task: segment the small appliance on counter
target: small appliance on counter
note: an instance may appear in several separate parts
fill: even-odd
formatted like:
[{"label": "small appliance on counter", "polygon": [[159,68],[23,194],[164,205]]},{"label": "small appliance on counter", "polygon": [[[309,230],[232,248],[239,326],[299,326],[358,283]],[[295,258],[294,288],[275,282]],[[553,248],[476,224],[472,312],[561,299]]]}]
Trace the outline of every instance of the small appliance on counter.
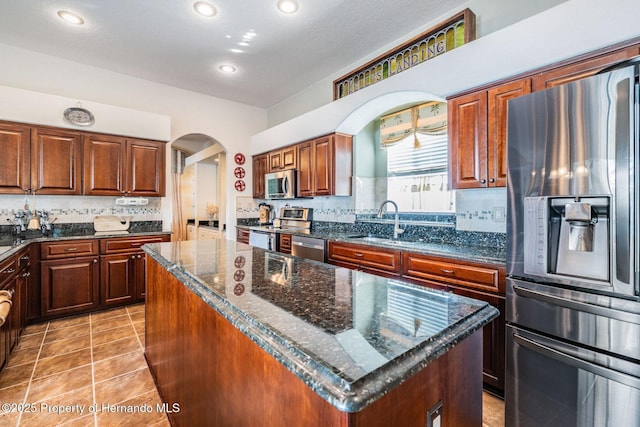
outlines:
[{"label": "small appliance on counter", "polygon": [[259,203],[259,225],[268,225],[272,224],[273,220],[274,210],[273,206],[265,203]]},{"label": "small appliance on counter", "polygon": [[94,217],[94,229],[97,235],[104,234],[128,234],[128,230],[130,225],[130,217],[119,216],[113,215],[102,215]]}]

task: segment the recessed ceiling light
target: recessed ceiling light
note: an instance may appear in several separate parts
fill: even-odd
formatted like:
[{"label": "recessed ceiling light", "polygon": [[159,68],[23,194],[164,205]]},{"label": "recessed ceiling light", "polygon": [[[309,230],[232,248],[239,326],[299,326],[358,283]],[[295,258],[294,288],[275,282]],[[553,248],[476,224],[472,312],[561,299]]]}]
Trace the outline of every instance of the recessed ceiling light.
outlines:
[{"label": "recessed ceiling light", "polygon": [[206,2],[201,1],[197,1],[193,6],[196,12],[202,16],[207,17],[212,17],[216,15],[217,11],[215,7],[211,4]]},{"label": "recessed ceiling light", "polygon": [[249,46],[249,44],[245,42],[238,42],[238,45],[243,46]]},{"label": "recessed ceiling light", "polygon": [[243,53],[243,50],[234,48],[233,48],[229,50],[232,52],[235,53]]},{"label": "recessed ceiling light", "polygon": [[76,25],[80,25],[84,24],[84,21],[80,16],[68,11],[67,11],[62,10],[57,12],[58,17],[67,23]]},{"label": "recessed ceiling light", "polygon": [[228,64],[223,64],[218,67],[221,72],[226,73],[233,73],[236,71],[236,67],[232,65]]},{"label": "recessed ceiling light", "polygon": [[287,14],[291,14],[296,12],[298,9],[298,3],[294,0],[280,0],[277,4],[278,9],[283,13]]}]

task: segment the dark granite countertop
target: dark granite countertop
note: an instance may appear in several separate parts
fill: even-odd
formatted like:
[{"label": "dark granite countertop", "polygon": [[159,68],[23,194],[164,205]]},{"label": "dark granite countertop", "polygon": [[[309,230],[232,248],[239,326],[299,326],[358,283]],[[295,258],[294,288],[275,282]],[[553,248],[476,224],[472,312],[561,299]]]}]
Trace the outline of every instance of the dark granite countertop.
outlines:
[{"label": "dark granite countertop", "polygon": [[383,248],[389,249],[389,248],[428,255],[437,255],[455,259],[480,262],[491,264],[504,266],[506,262],[506,253],[504,248],[461,244],[446,242],[439,242],[415,241],[399,239],[393,246],[383,242],[367,242],[352,238],[355,236],[362,236],[362,233],[352,232],[320,230],[278,229],[272,227],[256,226],[236,225],[236,227],[245,229],[308,236],[323,239]]},{"label": "dark granite countertop", "polygon": [[274,252],[227,240],[218,239],[144,245],[144,250],[154,259],[248,337],[273,356],[323,398],[341,411],[357,412],[426,366],[497,316],[499,311],[487,303],[394,280]]},{"label": "dark granite countertop", "polygon": [[76,240],[92,238],[134,237],[172,234],[171,232],[161,231],[151,229],[147,230],[142,229],[125,233],[121,232],[96,232],[92,229],[90,230],[84,229],[68,229],[50,236],[36,235],[32,235],[27,238],[17,238],[9,234],[0,234],[0,261],[19,252],[33,242],[44,242],[70,240]]}]

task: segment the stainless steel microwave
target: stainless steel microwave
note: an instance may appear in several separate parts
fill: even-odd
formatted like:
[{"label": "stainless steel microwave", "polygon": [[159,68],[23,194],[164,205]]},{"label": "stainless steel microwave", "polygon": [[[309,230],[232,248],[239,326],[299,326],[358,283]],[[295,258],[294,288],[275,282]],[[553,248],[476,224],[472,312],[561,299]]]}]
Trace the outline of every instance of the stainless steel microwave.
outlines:
[{"label": "stainless steel microwave", "polygon": [[286,170],[278,172],[265,174],[265,199],[292,199],[296,197],[296,170]]}]

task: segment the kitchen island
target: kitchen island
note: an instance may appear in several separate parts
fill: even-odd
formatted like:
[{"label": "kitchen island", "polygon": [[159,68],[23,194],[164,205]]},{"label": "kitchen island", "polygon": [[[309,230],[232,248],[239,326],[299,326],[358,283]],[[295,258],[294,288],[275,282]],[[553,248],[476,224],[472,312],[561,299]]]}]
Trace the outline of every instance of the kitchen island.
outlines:
[{"label": "kitchen island", "polygon": [[482,425],[481,328],[499,314],[496,309],[486,303],[402,282],[269,251],[226,240],[161,243],[143,246],[148,256],[145,353],[164,403],[177,409],[169,414],[174,425],[245,425],[426,426],[428,418],[445,426]]}]

